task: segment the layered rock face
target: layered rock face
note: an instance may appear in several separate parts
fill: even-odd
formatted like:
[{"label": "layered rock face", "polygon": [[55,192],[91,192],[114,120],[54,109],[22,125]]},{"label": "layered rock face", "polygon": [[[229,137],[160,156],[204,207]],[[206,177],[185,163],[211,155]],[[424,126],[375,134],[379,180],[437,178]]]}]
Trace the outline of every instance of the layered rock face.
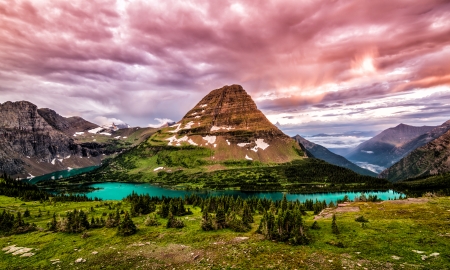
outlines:
[{"label": "layered rock face", "polygon": [[300,158],[306,157],[296,142],[282,132],[266,118],[264,114],[259,110],[252,99],[240,85],[233,85],[214,90],[207,95],[176,124],[170,127],[164,128],[160,134],[154,138],[160,141],[168,141],[168,145],[174,146],[191,145],[212,148],[215,154],[211,158],[216,161],[227,160],[238,160],[242,159],[281,163]]},{"label": "layered rock face", "polygon": [[204,135],[209,134],[230,134],[235,135],[248,134],[252,133],[255,136],[273,137],[275,136],[286,137],[277,127],[273,125],[257,107],[255,103],[252,99],[240,85],[231,85],[214,90],[207,95],[192,109],[185,115],[181,122],[184,123],[193,122],[193,127],[189,132],[193,134],[196,133]]},{"label": "layered rock face", "polygon": [[32,103],[25,101],[7,102],[0,105],[0,171],[5,172],[10,175],[25,176],[29,174],[39,175],[58,170],[67,169],[68,166],[81,167],[94,165],[99,163],[99,159],[94,158],[101,154],[97,146],[84,147],[77,144],[71,136],[72,132],[87,130],[98,126],[79,118],[65,118],[48,109],[39,109]]}]

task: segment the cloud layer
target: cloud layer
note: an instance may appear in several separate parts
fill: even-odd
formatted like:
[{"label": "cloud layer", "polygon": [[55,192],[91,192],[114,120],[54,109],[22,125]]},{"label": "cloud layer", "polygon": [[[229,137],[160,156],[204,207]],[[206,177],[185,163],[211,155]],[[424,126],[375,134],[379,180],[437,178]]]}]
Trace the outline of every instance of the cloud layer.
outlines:
[{"label": "cloud layer", "polygon": [[179,119],[199,100],[211,90],[234,83],[241,84],[253,97],[272,122],[279,122],[288,133],[312,134],[329,131],[340,132],[347,130],[379,130],[402,122],[410,124],[436,124],[448,120],[450,99],[450,3],[445,0],[413,1],[405,0],[349,1],[329,0],[307,1],[145,1],[120,0],[80,1],[12,1],[0,2],[0,103],[9,100],[28,100],[42,107],[49,107],[65,115],[80,115],[92,121],[97,117],[120,119],[132,125],[146,126],[157,118]]}]

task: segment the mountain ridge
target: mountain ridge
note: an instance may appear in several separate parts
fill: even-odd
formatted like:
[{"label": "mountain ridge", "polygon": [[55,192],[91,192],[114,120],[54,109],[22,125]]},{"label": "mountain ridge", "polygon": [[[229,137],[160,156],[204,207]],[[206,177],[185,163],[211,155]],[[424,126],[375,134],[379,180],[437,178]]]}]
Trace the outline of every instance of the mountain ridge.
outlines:
[{"label": "mountain ridge", "polygon": [[351,162],[344,157],[336,154],[330,151],[326,148],[318,144],[311,142],[304,138],[299,135],[292,137],[304,147],[307,154],[309,154],[308,156],[320,159],[332,164],[342,167],[347,168],[355,172],[363,175],[376,176],[377,174],[373,172],[366,169],[362,168]]},{"label": "mountain ridge", "polygon": [[362,143],[355,148],[348,154],[344,156],[352,161],[365,162],[388,168],[390,166],[399,160],[405,155],[404,151],[399,151],[400,147],[401,147],[417,137],[422,135],[437,127],[435,126],[426,126],[418,127],[407,125],[402,123],[394,127],[386,129],[374,137]]}]

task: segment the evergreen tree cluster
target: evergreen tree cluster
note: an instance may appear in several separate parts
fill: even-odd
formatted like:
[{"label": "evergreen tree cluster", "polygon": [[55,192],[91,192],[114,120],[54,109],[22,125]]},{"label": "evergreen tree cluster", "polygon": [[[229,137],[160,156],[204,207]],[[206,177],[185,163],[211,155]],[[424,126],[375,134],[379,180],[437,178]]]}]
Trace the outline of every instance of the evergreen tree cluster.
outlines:
[{"label": "evergreen tree cluster", "polygon": [[19,213],[18,211],[16,216],[13,214],[4,210],[3,211],[0,215],[0,235],[20,234],[36,230],[36,225],[25,222],[20,211]]},{"label": "evergreen tree cluster", "polygon": [[[301,207],[303,205],[289,202],[286,200],[286,196],[284,196],[279,209],[269,211],[264,213],[259,226],[258,231],[260,233],[268,240],[274,240],[284,242],[288,242],[295,245],[307,245],[310,241],[306,231],[306,227],[304,226]],[[274,214],[274,212],[279,214]]]},{"label": "evergreen tree cluster", "polygon": [[156,210],[156,206],[154,200],[147,194],[143,195],[139,195],[133,191],[132,194],[129,195],[123,200],[131,203],[131,207],[130,212],[133,217],[141,215],[145,215],[153,212]]},{"label": "evergreen tree cluster", "polygon": [[88,217],[84,211],[75,209],[72,211],[67,212],[67,216],[59,221],[56,226],[57,230],[61,232],[74,233],[79,233],[89,229],[90,225],[89,220],[88,222]]},{"label": "evergreen tree cluster", "polygon": [[182,216],[192,214],[191,210],[188,208],[187,210],[185,207],[185,200],[181,198],[175,198],[167,200],[162,200],[161,206],[159,211],[158,214],[163,218],[168,218],[170,213],[175,216]]}]

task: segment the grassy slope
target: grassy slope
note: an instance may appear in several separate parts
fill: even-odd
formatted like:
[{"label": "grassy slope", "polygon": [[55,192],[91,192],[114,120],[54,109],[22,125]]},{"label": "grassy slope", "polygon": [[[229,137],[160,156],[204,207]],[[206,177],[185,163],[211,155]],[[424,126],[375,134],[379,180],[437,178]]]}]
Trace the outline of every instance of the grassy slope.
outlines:
[{"label": "grassy slope", "polygon": [[[245,151],[238,147],[228,147],[226,143],[220,144],[215,148],[193,146],[183,142],[181,146],[168,146],[165,140],[167,134],[163,130],[156,133],[144,142],[107,162],[99,169],[89,174],[58,182],[59,185],[67,183],[83,183],[113,181],[136,182],[151,182],[183,188],[234,188],[260,190],[284,190],[294,192],[302,192],[340,190],[342,184],[350,185],[368,183],[382,184],[387,181],[359,175],[350,170],[329,164],[321,160],[305,158],[302,151],[294,147],[295,141],[291,141],[293,145],[280,147],[283,156],[291,155],[293,162],[283,163],[264,163],[257,160],[235,160],[231,159],[219,160],[214,158],[218,152],[233,151]],[[383,188],[377,185],[359,186],[359,189],[374,188]],[[255,152],[247,150],[249,154],[255,154]],[[161,167],[165,169],[155,170]]]},{"label": "grassy slope", "polygon": [[[388,202],[380,203],[351,203],[362,208],[360,213],[337,213],[337,224],[342,234],[336,236],[331,233],[331,219],[320,219],[317,223],[322,227],[319,231],[309,230],[315,241],[309,246],[295,246],[264,240],[255,232],[261,216],[256,214],[252,230],[247,233],[235,233],[228,230],[205,232],[200,229],[201,212],[199,208],[193,208],[194,214],[183,218],[187,226],[181,230],[164,228],[166,220],[160,219],[163,225],[156,227],[144,227],[143,222],[144,217],[137,217],[133,219],[139,228],[138,234],[128,237],[116,236],[116,229],[89,229],[90,237],[83,239],[77,234],[52,233],[44,231],[5,237],[0,237],[0,248],[12,245],[33,248],[36,255],[27,259],[0,252],[0,269],[31,269],[40,268],[51,269],[56,267],[50,260],[60,259],[60,269],[82,269],[133,269],[137,268],[154,269],[254,269],[258,268],[271,269],[344,269],[359,269],[364,267],[368,269],[448,269],[450,264],[450,244],[448,230],[450,215],[450,198],[446,197],[414,204],[403,204]],[[100,216],[104,212],[115,212],[104,207],[95,207],[101,202],[61,203],[53,206],[30,202],[24,202],[0,195],[0,210],[23,211],[28,208],[33,216],[25,220],[44,228],[50,217],[45,214],[42,218],[34,218],[40,208],[44,213],[48,210],[63,215],[67,211],[76,208],[88,211],[92,205],[96,211],[88,215]],[[363,215],[370,221],[365,229],[353,219],[359,215]],[[411,250],[421,250],[426,255],[436,252],[441,255],[423,261],[420,254],[415,253]],[[326,243],[330,241],[341,241],[345,247],[339,248]],[[311,225],[313,217],[311,212],[305,217],[307,225]],[[74,263],[77,258],[87,259],[85,263],[78,264]],[[123,202],[120,208],[128,210],[129,206]],[[236,237],[250,237],[247,241]],[[391,256],[399,256],[400,260],[395,260]],[[93,255],[92,251],[97,251],[98,255]]]}]

